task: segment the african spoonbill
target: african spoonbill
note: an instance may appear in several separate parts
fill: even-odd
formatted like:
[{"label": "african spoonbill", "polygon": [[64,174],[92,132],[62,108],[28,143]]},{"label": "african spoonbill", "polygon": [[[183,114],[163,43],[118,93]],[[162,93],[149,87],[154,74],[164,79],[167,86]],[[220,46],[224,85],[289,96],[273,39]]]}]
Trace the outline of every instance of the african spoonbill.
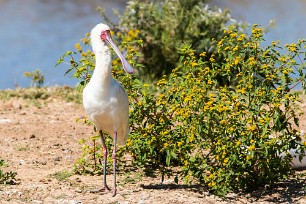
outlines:
[{"label": "african spoonbill", "polygon": [[108,45],[112,47],[121,60],[123,68],[127,73],[132,74],[134,71],[133,67],[128,63],[112,40],[109,27],[104,24],[97,24],[91,31],[91,43],[93,51],[95,54],[96,65],[92,76],[89,82],[83,90],[83,103],[85,110],[89,117],[93,122],[99,132],[102,143],[104,164],[103,169],[103,188],[94,192],[105,192],[110,190],[107,184],[106,179],[107,150],[102,130],[112,135],[113,135],[113,151],[112,155],[113,163],[114,183],[113,196],[115,196],[117,191],[116,186],[116,144],[124,144],[127,139],[129,131],[129,106],[128,97],[123,87],[112,77],[111,54]]}]

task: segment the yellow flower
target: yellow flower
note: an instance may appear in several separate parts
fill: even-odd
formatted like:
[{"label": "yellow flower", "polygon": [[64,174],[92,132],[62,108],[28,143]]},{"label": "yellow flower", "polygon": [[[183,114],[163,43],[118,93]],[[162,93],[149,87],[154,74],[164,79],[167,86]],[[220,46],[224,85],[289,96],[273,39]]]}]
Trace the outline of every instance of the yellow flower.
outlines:
[{"label": "yellow flower", "polygon": [[201,58],[202,57],[205,57],[206,56],[206,52],[204,52],[200,53]]},{"label": "yellow flower", "polygon": [[294,52],[296,51],[297,47],[298,46],[294,43],[290,44],[288,47],[289,51]]},{"label": "yellow flower", "polygon": [[209,67],[205,67],[204,71],[209,72],[210,70],[210,68]]},{"label": "yellow flower", "polygon": [[246,89],[244,88],[237,90],[238,93],[245,94],[246,93]]},{"label": "yellow flower", "polygon": [[221,144],[221,140],[219,139],[216,144],[219,145]]},{"label": "yellow flower", "polygon": [[235,104],[236,109],[237,108],[242,104],[238,101],[236,104]]},{"label": "yellow flower", "polygon": [[237,35],[237,33],[234,33],[230,34],[231,39],[232,38],[235,38]]},{"label": "yellow flower", "polygon": [[223,119],[223,120],[220,121],[220,124],[223,125],[227,124],[227,121]]},{"label": "yellow flower", "polygon": [[177,146],[179,147],[183,144],[182,140],[181,142],[177,142]]},{"label": "yellow flower", "polygon": [[211,98],[213,98],[215,95],[212,93],[210,93],[209,96]]},{"label": "yellow flower", "polygon": [[240,146],[241,145],[241,141],[239,139],[236,143],[236,146]]},{"label": "yellow flower", "polygon": [[256,65],[256,62],[254,57],[250,57],[249,60],[249,65],[251,66]]},{"label": "yellow flower", "polygon": [[82,51],[81,45],[78,43],[77,44],[76,42],[75,47],[79,52]]},{"label": "yellow flower", "polygon": [[225,164],[227,164],[229,160],[229,158],[225,158],[223,162]]},{"label": "yellow flower", "polygon": [[247,42],[244,46],[244,48],[248,48],[250,46],[250,42]]},{"label": "yellow flower", "polygon": [[186,103],[192,99],[193,98],[189,95],[185,97],[184,102],[185,103]]},{"label": "yellow flower", "polygon": [[255,146],[253,145],[252,144],[249,148],[250,152],[251,151],[255,150]]},{"label": "yellow flower", "polygon": [[238,46],[235,46],[233,49],[234,53],[236,51],[238,51]]},{"label": "yellow flower", "polygon": [[192,62],[191,65],[193,67],[197,66],[199,64],[196,62]]},{"label": "yellow flower", "polygon": [[184,162],[184,166],[187,166],[189,163],[186,159]]},{"label": "yellow flower", "polygon": [[258,25],[254,24],[256,25],[253,25],[252,31],[252,35],[256,38],[258,38],[262,37],[263,33],[263,29],[262,28],[258,28]]},{"label": "yellow flower", "polygon": [[284,56],[281,56],[281,57],[277,59],[283,62],[286,62],[286,58]]},{"label": "yellow flower", "polygon": [[160,80],[157,82],[157,84],[158,86],[166,84],[166,79],[164,78]]},{"label": "yellow flower", "polygon": [[192,142],[193,142],[194,138],[194,137],[193,133],[189,138],[189,141]]},{"label": "yellow flower", "polygon": [[[239,63],[240,59],[240,57],[239,56],[235,58],[234,63],[236,65]],[[240,71],[240,73],[241,73],[241,72]]]},{"label": "yellow flower", "polygon": [[224,48],[224,52],[225,51],[230,49],[230,46],[228,46]]},{"label": "yellow flower", "polygon": [[253,125],[247,128],[251,131],[257,130],[256,129],[256,125]]}]

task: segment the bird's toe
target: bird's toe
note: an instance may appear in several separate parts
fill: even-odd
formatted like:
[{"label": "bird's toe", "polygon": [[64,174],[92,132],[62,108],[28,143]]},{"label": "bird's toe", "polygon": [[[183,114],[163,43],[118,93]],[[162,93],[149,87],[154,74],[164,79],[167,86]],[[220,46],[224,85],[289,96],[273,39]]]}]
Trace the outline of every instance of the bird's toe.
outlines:
[{"label": "bird's toe", "polygon": [[104,194],[109,192],[110,190],[110,188],[108,187],[103,187],[105,188],[96,189],[88,191],[91,193],[100,194]]}]

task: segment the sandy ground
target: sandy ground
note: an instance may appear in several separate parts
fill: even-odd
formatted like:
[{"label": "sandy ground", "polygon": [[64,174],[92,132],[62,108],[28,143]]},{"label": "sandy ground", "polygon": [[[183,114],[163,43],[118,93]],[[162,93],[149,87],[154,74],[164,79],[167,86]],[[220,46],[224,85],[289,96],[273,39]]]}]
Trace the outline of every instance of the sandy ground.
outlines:
[{"label": "sandy ground", "polygon": [[[31,102],[14,98],[9,100],[0,101],[0,157],[11,165],[3,170],[17,172],[18,184],[12,185],[0,186],[0,204],[30,203],[37,204],[81,204],[104,203],[137,203],[141,204],[160,203],[174,203],[178,204],[199,203],[306,203],[306,186],[304,181],[297,182],[293,181],[285,182],[273,189],[262,189],[252,193],[239,195],[235,194],[228,195],[226,199],[215,197],[205,190],[198,186],[176,185],[169,180],[160,186],[160,178],[142,177],[132,182],[126,182],[128,177],[137,172],[124,173],[118,174],[118,195],[112,198],[111,193],[102,195],[90,193],[89,191],[100,187],[102,183],[101,176],[73,175],[65,180],[58,180],[53,175],[60,172],[72,171],[74,162],[81,155],[81,147],[78,141],[92,133],[92,128],[75,122],[75,119],[86,115],[81,105],[58,98]],[[301,129],[306,128],[304,115],[301,119]],[[112,183],[112,175],[107,176],[110,187]]]}]

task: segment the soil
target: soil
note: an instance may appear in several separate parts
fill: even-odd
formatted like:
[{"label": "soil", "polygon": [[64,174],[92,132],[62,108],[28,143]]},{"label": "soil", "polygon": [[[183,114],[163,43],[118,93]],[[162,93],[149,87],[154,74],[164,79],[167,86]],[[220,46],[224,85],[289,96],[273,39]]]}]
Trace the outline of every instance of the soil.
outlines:
[{"label": "soil", "polygon": [[[291,180],[279,184],[272,189],[263,188],[251,193],[243,194],[230,194],[225,198],[220,198],[210,194],[207,190],[195,185],[174,184],[170,179],[160,185],[160,178],[144,177],[127,182],[131,175],[137,177],[137,172],[121,173],[117,176],[118,182],[118,195],[112,198],[111,193],[103,194],[94,194],[89,191],[102,186],[102,176],[72,175],[65,179],[56,178],[56,175],[67,172],[72,172],[75,160],[81,156],[81,146],[78,140],[92,134],[92,128],[76,122],[76,118],[86,115],[80,103],[68,102],[63,98],[57,97],[46,99],[38,99],[34,101],[18,98],[13,98],[6,100],[0,100],[0,158],[7,162],[10,166],[2,169],[6,172],[11,171],[17,172],[17,185],[0,185],[0,204],[8,204],[28,203],[35,204],[82,204],[105,203],[135,203],[142,204],[161,203],[172,203],[183,204],[197,203],[306,203],[306,182],[302,181]],[[306,126],[306,117],[302,115],[300,128],[304,130]],[[106,177],[111,188],[112,186],[112,173]],[[302,101],[301,105],[302,109],[306,109]]]}]

